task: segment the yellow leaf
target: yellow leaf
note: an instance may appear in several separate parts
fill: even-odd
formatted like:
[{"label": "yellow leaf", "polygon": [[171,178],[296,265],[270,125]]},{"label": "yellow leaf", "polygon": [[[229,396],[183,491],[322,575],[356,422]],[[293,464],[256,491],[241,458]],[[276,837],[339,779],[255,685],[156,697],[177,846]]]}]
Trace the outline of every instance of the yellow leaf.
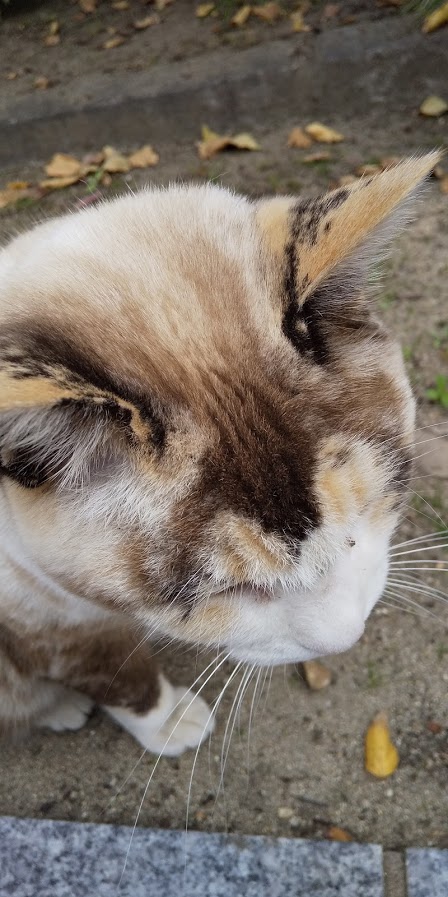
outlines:
[{"label": "yellow leaf", "polygon": [[59,22],[55,20],[50,23],[49,30],[49,34],[52,35],[56,35],[59,31],[60,29]]},{"label": "yellow leaf", "polygon": [[159,155],[154,151],[150,145],[145,145],[128,157],[128,161],[130,168],[144,168],[153,166],[157,164],[159,160]]},{"label": "yellow leaf", "polygon": [[49,47],[55,46],[59,44],[60,42],[60,35],[58,34],[49,34],[44,40],[45,45]]},{"label": "yellow leaf", "polygon": [[318,142],[331,144],[340,142],[344,140],[343,135],[337,131],[324,125],[319,122],[313,122],[308,125],[305,128],[306,133]]},{"label": "yellow leaf", "polygon": [[116,10],[123,11],[129,9],[129,4],[128,0],[114,0],[116,1],[112,3],[112,7]]},{"label": "yellow leaf", "polygon": [[37,89],[47,90],[50,85],[50,79],[44,76],[38,76],[34,81],[34,87]]},{"label": "yellow leaf", "polygon": [[102,48],[107,50],[116,48],[122,45],[125,41],[124,37],[120,36],[115,36],[107,40],[102,44]]},{"label": "yellow leaf", "polygon": [[260,146],[251,134],[247,133],[240,133],[230,138],[229,139],[229,145],[236,148],[241,150],[256,151],[260,150]]},{"label": "yellow leaf", "polygon": [[82,11],[86,13],[93,13],[96,9],[96,0],[79,0],[79,4]]},{"label": "yellow leaf", "polygon": [[448,175],[445,175],[440,181],[440,189],[443,194],[448,194]]},{"label": "yellow leaf", "polygon": [[39,182],[39,187],[43,189],[50,189],[54,190],[61,189],[65,188],[74,184],[79,180],[79,176],[72,175],[74,176],[58,177],[54,177],[47,179],[45,179]]},{"label": "yellow leaf", "polygon": [[13,181],[8,183],[7,184],[7,189],[10,190],[23,190],[30,187],[31,186],[29,182],[25,181]]},{"label": "yellow leaf", "polygon": [[252,7],[249,5],[243,5],[234,15],[231,20],[231,24],[241,28],[247,21],[252,11]]},{"label": "yellow leaf", "polygon": [[18,190],[14,188],[9,188],[9,187],[5,190],[0,191],[0,210],[14,204],[21,198],[28,195],[28,190]]},{"label": "yellow leaf", "polygon": [[129,171],[130,167],[128,159],[114,148],[110,146],[103,147],[104,159],[103,165],[104,171],[111,174],[116,173],[124,173]]},{"label": "yellow leaf", "polygon": [[420,107],[419,113],[427,117],[437,117],[442,115],[448,111],[448,103],[443,99],[435,95],[431,95],[424,100]]},{"label": "yellow leaf", "polygon": [[324,161],[327,161],[331,159],[331,154],[327,151],[318,151],[307,155],[303,157],[303,162],[308,163],[312,163]]},{"label": "yellow leaf", "polygon": [[289,147],[305,149],[309,148],[312,144],[311,138],[299,127],[294,127],[290,133],[288,139],[288,145]]},{"label": "yellow leaf", "polygon": [[374,719],[368,728],[365,739],[365,767],[368,772],[379,778],[385,778],[391,775],[397,769],[399,762],[399,755],[397,749],[391,741],[387,719],[385,714],[379,713]]},{"label": "yellow leaf", "polygon": [[283,12],[279,5],[275,2],[269,2],[262,5],[252,7],[252,14],[265,21],[271,23],[273,23],[283,16]]},{"label": "yellow leaf", "polygon": [[426,17],[421,30],[425,33],[429,33],[434,31],[444,25],[448,23],[448,2],[445,2],[433,12]]},{"label": "yellow leaf", "polygon": [[18,75],[18,73],[14,71],[9,71],[5,76],[6,80],[7,80],[11,81],[16,79]]},{"label": "yellow leaf", "polygon": [[326,833],[326,837],[332,840],[340,842],[349,842],[353,841],[352,835],[346,830],[338,826],[330,826]]},{"label": "yellow leaf", "polygon": [[74,157],[70,155],[62,153],[56,153],[45,167],[46,174],[50,177],[79,177],[82,167],[81,163]]},{"label": "yellow leaf", "polygon": [[215,3],[203,3],[198,5],[196,9],[196,13],[195,14],[197,18],[204,18],[210,15],[210,14],[215,8]]},{"label": "yellow leaf", "polygon": [[310,26],[305,23],[303,17],[303,13],[299,10],[290,15],[290,20],[292,24],[292,31],[296,33],[306,33],[311,31]]},{"label": "yellow leaf", "polygon": [[306,681],[311,690],[320,690],[327,687],[331,683],[332,677],[331,671],[321,663],[314,660],[306,661],[302,664]]},{"label": "yellow leaf", "polygon": [[153,14],[141,19],[134,21],[133,25],[136,30],[144,30],[152,26],[156,25],[160,23],[160,19],[157,14]]}]

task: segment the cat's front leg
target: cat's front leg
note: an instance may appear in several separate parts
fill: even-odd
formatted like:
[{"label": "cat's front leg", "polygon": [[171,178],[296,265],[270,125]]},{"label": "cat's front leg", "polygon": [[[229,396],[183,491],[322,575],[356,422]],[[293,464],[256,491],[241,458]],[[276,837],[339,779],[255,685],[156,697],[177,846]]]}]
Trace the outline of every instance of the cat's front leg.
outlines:
[{"label": "cat's front leg", "polygon": [[[60,651],[59,662],[62,666],[64,684],[89,698],[104,709],[115,721],[129,732],[143,747],[152,752],[169,756],[178,755],[188,748],[197,747],[213,730],[213,714],[204,700],[185,688],[171,685],[155,664],[147,641],[139,642],[133,632],[119,628],[113,628],[80,637],[80,632],[76,632],[76,645],[69,639],[67,646]],[[57,728],[53,721],[52,729]]]}]

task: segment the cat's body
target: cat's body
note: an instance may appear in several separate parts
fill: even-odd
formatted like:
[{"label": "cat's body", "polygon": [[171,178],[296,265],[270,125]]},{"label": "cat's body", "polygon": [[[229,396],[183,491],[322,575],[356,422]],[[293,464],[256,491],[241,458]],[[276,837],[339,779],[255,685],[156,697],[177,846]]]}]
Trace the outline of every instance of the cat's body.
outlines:
[{"label": "cat's body", "polygon": [[102,705],[149,749],[174,753],[198,743],[213,725],[203,699],[171,687],[153,664],[148,638],[153,633],[219,649],[235,659],[264,664],[297,661],[348,648],[362,633],[365,621],[385,585],[389,539],[396,525],[408,472],[415,409],[397,346],[378,323],[362,293],[366,259],[383,221],[436,163],[436,154],[404,163],[377,178],[302,204],[286,198],[254,204],[217,188],[181,188],[143,193],[48,223],[13,241],[0,255],[0,727],[9,732],[29,724],[66,728],[81,726],[93,702]]}]

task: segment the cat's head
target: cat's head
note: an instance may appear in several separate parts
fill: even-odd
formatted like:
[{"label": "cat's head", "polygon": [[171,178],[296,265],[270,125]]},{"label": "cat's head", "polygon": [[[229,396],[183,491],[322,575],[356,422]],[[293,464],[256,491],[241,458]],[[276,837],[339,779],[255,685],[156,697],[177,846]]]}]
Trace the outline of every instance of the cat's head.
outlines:
[{"label": "cat's head", "polygon": [[49,222],[12,242],[0,256],[0,435],[3,482],[13,505],[18,532],[39,565],[70,590],[133,615],[146,628],[202,645],[224,647],[236,658],[256,663],[295,661],[346,649],[357,640],[386,580],[389,541],[397,522],[408,475],[415,408],[398,347],[378,321],[368,287],[370,264],[382,251],[403,211],[402,202],[438,161],[434,153],[308,201],[283,197],[254,203],[217,187],[184,187],[147,191]]}]

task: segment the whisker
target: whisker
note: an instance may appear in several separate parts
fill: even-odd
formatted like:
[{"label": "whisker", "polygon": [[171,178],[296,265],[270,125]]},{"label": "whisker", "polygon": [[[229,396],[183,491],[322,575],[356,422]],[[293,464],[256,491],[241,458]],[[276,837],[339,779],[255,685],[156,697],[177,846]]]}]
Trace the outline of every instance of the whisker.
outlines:
[{"label": "whisker", "polygon": [[[435,545],[437,546],[432,545],[413,549],[409,549],[405,551],[397,552],[393,552],[388,555],[392,558],[399,557],[406,555],[418,553],[431,550],[436,547],[438,551],[448,547],[448,542],[445,543]],[[446,538],[446,536],[443,537]]]},{"label": "whisker", "polygon": [[448,537],[448,529],[443,532],[431,534],[427,534],[410,539],[394,545],[393,544],[392,549],[403,547],[411,544],[418,543],[430,540],[430,539],[441,540]]}]

